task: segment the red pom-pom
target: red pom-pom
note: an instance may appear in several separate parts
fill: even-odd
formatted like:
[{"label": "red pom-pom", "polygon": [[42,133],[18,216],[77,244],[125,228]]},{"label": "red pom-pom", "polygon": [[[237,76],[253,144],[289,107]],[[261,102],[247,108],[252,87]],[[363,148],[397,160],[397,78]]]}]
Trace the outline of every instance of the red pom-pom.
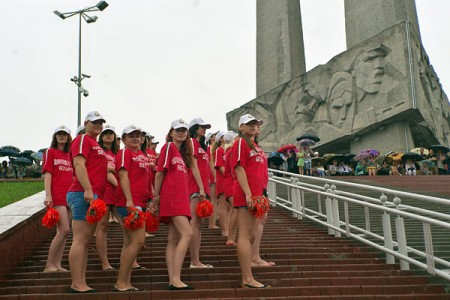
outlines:
[{"label": "red pom-pom", "polygon": [[153,214],[149,211],[148,211],[145,213],[146,217],[146,231],[152,233],[157,231],[159,227],[159,218]]},{"label": "red pom-pom", "polygon": [[91,203],[86,214],[86,221],[91,224],[95,223],[100,221],[106,213],[107,208],[105,203],[100,199],[96,199],[96,200],[91,201]]},{"label": "red pom-pom", "polygon": [[203,201],[199,201],[196,207],[196,209],[195,211],[197,216],[198,216],[201,218],[206,218],[212,215],[213,211],[213,206],[210,201],[206,200],[201,200]]},{"label": "red pom-pom", "polygon": [[250,213],[257,218],[262,219],[263,219],[264,215],[268,212],[270,208],[269,205],[269,200],[267,197],[263,196],[252,196],[251,198],[253,202],[253,207],[254,208],[250,209]]},{"label": "red pom-pom", "polygon": [[143,228],[145,223],[145,216],[144,212],[143,212],[138,209],[134,207],[130,208],[128,208],[129,213],[127,217],[124,220],[124,227],[128,229],[134,230],[136,229]]},{"label": "red pom-pom", "polygon": [[51,207],[48,207],[46,212],[42,220],[42,224],[44,227],[51,228],[57,224],[59,220],[60,216],[58,211],[55,209]]}]

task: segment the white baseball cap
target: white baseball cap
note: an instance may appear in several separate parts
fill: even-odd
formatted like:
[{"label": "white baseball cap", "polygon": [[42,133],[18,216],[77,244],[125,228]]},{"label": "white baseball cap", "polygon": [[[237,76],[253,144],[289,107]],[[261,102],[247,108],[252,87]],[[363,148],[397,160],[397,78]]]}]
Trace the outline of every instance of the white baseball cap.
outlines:
[{"label": "white baseball cap", "polygon": [[242,116],[241,116],[239,120],[239,126],[243,125],[241,124],[246,124],[254,120],[256,120],[259,126],[263,124],[263,120],[259,120],[255,118],[255,117],[250,114],[246,114]]},{"label": "white baseball cap", "polygon": [[224,139],[225,143],[231,143],[236,137],[237,135],[238,134],[233,131],[229,131],[224,134]]},{"label": "white baseball cap", "polygon": [[204,122],[202,118],[196,118],[192,120],[189,124],[189,128],[190,128],[195,125],[205,126],[208,129],[212,128],[211,127],[211,125],[205,122]]},{"label": "white baseball cap", "polygon": [[85,130],[85,126],[84,125],[80,125],[82,126],[77,127],[76,132],[76,136],[77,134],[78,136],[81,131]]},{"label": "white baseball cap", "polygon": [[218,133],[217,132],[217,131],[213,132],[208,132],[205,137],[205,138],[208,143],[211,137],[212,136]]},{"label": "white baseball cap", "polygon": [[224,131],[220,131],[216,134],[215,139],[215,141],[216,143],[220,141],[220,140],[225,134],[225,132]]},{"label": "white baseball cap", "polygon": [[188,126],[188,124],[182,119],[176,119],[178,120],[174,120],[171,124],[171,128],[176,129],[182,128],[189,129]]},{"label": "white baseball cap", "polygon": [[88,121],[93,122],[98,120],[102,120],[104,124],[106,122],[103,116],[97,111],[92,111],[87,114],[85,118],[85,122]]},{"label": "white baseball cap", "polygon": [[159,141],[153,141],[152,139],[151,143],[154,144],[159,144]]},{"label": "white baseball cap", "polygon": [[67,127],[64,125],[60,125],[62,126],[58,126],[55,130],[54,133],[56,133],[62,131],[63,131],[70,135],[71,134],[71,130]]},{"label": "white baseball cap", "polygon": [[117,134],[115,130],[115,127],[111,125],[107,124],[105,124],[103,128],[102,133],[109,130],[110,131],[111,131],[115,134]]},{"label": "white baseball cap", "polygon": [[141,128],[138,127],[134,125],[129,125],[131,126],[128,126],[123,130],[122,135],[129,134],[135,131],[137,131],[142,132]]}]

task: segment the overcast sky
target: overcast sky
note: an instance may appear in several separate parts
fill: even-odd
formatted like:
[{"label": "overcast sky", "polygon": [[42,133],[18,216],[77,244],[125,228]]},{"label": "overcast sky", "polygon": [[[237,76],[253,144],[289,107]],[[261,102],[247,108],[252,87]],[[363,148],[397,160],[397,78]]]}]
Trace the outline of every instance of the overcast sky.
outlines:
[{"label": "overcast sky", "polygon": [[[162,143],[172,120],[181,117],[187,121],[200,116],[217,130],[226,130],[225,113],[255,98],[256,40],[256,0],[107,0],[110,6],[102,12],[95,13],[99,18],[95,24],[82,23],[82,72],[93,76],[82,83],[91,94],[82,100],[82,120],[88,111],[98,110],[120,133],[125,126],[134,124],[149,130]],[[3,13],[0,19],[0,57],[1,61],[0,84],[1,89],[0,146],[13,145],[23,149],[37,150],[49,145],[54,128],[64,123],[75,131],[77,119],[77,90],[70,78],[78,73],[78,17],[62,20],[52,13],[55,9],[64,12],[95,5],[98,1],[76,0],[22,0],[4,1],[0,3],[0,9]],[[307,70],[328,62],[331,58],[345,50],[344,0],[301,0]],[[450,26],[449,22],[450,0],[416,0],[423,44],[445,90],[449,93],[450,83]]]}]

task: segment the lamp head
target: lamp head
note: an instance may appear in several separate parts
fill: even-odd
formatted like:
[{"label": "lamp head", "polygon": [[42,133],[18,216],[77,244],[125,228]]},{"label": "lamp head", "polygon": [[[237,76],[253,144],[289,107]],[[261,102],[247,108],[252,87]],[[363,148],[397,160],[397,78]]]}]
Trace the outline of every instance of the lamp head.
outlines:
[{"label": "lamp head", "polygon": [[64,20],[66,18],[65,15],[56,10],[55,9],[54,14],[58,16],[62,19]]},{"label": "lamp head", "polygon": [[96,16],[91,16],[93,17],[83,14],[84,18],[85,19],[87,23],[92,23],[97,22],[95,21],[99,18]]},{"label": "lamp head", "polygon": [[108,3],[105,1],[101,1],[95,6],[101,11],[103,11],[107,6],[108,8]]}]

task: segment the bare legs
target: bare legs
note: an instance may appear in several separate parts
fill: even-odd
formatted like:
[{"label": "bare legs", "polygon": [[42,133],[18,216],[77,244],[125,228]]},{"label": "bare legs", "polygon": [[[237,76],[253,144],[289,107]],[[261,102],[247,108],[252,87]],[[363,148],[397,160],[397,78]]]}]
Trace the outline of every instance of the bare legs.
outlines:
[{"label": "bare legs", "polygon": [[168,271],[169,279],[169,284],[179,288],[179,287],[183,287],[187,286],[181,281],[181,270],[184,259],[191,240],[193,235],[192,230],[187,217],[183,216],[176,216],[171,218],[171,221],[169,225],[169,229],[168,242],[166,250],[166,262]]},{"label": "bare legs", "polygon": [[222,236],[224,237],[228,237],[228,227],[230,216],[230,210],[232,209],[230,205],[225,199],[225,195],[223,193],[219,195],[219,224],[222,232]]},{"label": "bare legs", "polygon": [[209,224],[208,228],[211,229],[220,228],[216,226],[216,221],[218,214],[218,200],[216,196],[216,185],[215,183],[210,185],[210,190],[211,198],[210,200],[213,205],[214,209],[213,208],[213,213],[209,218]]},{"label": "bare legs", "polygon": [[267,220],[267,214],[266,212],[263,219],[257,219],[257,226],[255,232],[255,240],[252,246],[252,266],[266,266],[270,267],[275,265],[276,264],[272,262],[268,262],[262,259],[260,255],[260,245],[264,227]]},{"label": "bare legs", "polygon": [[228,198],[228,199],[231,211],[230,214],[228,228],[228,236],[226,244],[229,245],[235,245],[236,243],[236,235],[238,224],[238,209],[234,208],[233,198],[232,196]]},{"label": "bare legs", "polygon": [[195,210],[197,205],[199,201],[199,197],[193,197],[190,204],[191,208],[191,212],[192,218],[190,222],[191,227],[193,235],[189,245],[191,262],[191,266],[202,267],[209,267],[200,262],[200,257],[201,233],[203,221],[201,218],[196,215]]},{"label": "bare legs", "polygon": [[254,241],[254,233],[257,225],[256,218],[252,216],[246,207],[240,207],[238,210],[239,238],[237,248],[237,253],[242,275],[242,287],[245,287],[245,285],[250,285],[254,287],[263,287],[264,285],[254,279],[251,268],[252,250],[252,245]]},{"label": "bare legs", "polygon": [[113,269],[109,262],[107,254],[107,230],[108,228],[111,211],[111,206],[107,204],[107,209],[106,213],[103,217],[100,222],[98,222],[96,230],[96,246],[97,250],[102,266],[102,270],[104,270]]},{"label": "bare legs", "polygon": [[[132,266],[136,259],[144,244],[145,240],[145,228],[142,228],[133,230],[128,229],[124,229],[124,247],[121,255],[120,262],[120,266],[117,279],[116,285],[115,287],[120,290],[124,290],[133,288],[131,281]],[[127,241],[126,246],[125,241]]]},{"label": "bare legs", "polygon": [[85,221],[80,221],[72,220],[73,237],[73,241],[69,253],[69,262],[72,281],[71,288],[72,288],[78,291],[86,291],[91,289],[86,282],[86,273],[88,257],[88,250],[90,242],[95,230],[97,224],[90,224]]},{"label": "bare legs", "polygon": [[60,216],[60,218],[57,224],[57,231],[55,236],[50,246],[48,256],[47,262],[45,267],[44,272],[55,272],[60,271],[64,272],[69,271],[61,267],[61,263],[66,243],[67,237],[70,231],[69,220],[69,216],[68,211],[66,206],[59,206],[55,208],[58,212]]}]

